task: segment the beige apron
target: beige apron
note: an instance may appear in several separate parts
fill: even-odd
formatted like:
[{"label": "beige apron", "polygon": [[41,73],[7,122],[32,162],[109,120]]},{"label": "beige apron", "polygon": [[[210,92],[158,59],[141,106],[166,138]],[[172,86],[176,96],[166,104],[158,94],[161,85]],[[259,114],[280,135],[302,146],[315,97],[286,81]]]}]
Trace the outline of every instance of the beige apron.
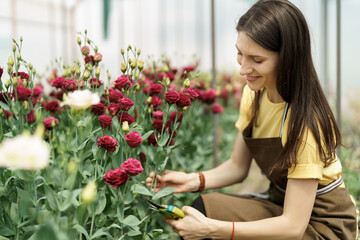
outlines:
[{"label": "beige apron", "polygon": [[[288,107],[288,103],[286,105],[280,132],[280,137],[274,138],[260,138],[256,139],[252,138],[252,128],[251,124],[244,129],[243,136],[246,144],[249,150],[259,167],[271,182],[270,187],[267,193],[256,196],[241,196],[229,195],[218,193],[211,193],[202,195],[207,217],[225,221],[253,221],[282,215],[285,192],[287,181],[287,169],[279,172],[274,171],[270,171],[278,156],[283,148],[281,140],[281,134]],[[337,186],[341,184],[342,179],[326,186],[319,186],[314,206],[309,224],[304,235],[303,240],[352,240],[356,239],[357,229],[357,223],[356,208],[347,189]]]}]

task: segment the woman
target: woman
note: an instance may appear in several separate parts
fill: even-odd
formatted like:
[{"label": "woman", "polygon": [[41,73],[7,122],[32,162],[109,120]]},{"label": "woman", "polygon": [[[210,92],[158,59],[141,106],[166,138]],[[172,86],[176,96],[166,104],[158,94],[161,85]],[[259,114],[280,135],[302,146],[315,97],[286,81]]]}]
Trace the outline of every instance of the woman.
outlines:
[{"label": "woman", "polygon": [[[176,187],[176,192],[181,192],[214,189],[241,182],[247,177],[252,158],[271,182],[268,193],[255,196],[233,196],[217,193],[204,194],[195,201],[193,207],[183,206],[186,217],[180,221],[166,220],[180,236],[186,239],[299,239],[355,239],[357,234],[357,223],[356,208],[341,178],[341,165],[335,150],[341,144],[340,133],[333,115],[321,88],[311,57],[310,36],[306,21],[301,12],[291,3],[285,0],[260,0],[249,9],[240,19],[237,25],[238,36],[236,46],[238,53],[237,59],[241,67],[240,73],[246,81],[247,85],[244,90],[240,111],[240,115],[236,125],[239,131],[230,159],[213,169],[200,173],[186,173],[170,171],[165,171],[158,179],[157,191],[164,187]],[[152,173],[147,180],[149,187],[153,177]]]}]

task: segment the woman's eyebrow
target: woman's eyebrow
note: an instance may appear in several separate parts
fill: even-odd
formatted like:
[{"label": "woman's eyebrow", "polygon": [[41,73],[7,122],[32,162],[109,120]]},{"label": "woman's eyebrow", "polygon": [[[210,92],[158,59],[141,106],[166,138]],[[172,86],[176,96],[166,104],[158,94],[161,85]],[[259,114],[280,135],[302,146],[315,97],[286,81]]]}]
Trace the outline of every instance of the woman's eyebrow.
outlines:
[{"label": "woman's eyebrow", "polygon": [[[257,55],[247,55],[254,58],[260,57],[258,58],[267,58],[265,56]],[[237,49],[241,54],[241,52],[235,43],[236,50]]]}]

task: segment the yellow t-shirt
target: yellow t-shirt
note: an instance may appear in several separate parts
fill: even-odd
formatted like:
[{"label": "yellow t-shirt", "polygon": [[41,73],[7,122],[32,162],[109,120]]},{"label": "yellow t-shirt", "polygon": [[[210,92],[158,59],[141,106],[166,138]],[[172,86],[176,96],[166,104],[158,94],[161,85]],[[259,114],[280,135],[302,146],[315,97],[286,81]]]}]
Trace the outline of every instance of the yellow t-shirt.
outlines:
[{"label": "yellow t-shirt", "polygon": [[[289,169],[288,174],[288,178],[299,179],[318,179],[320,185],[326,185],[337,179],[341,175],[342,167],[337,155],[335,161],[330,165],[324,168],[320,158],[315,139],[311,131],[306,131],[301,145],[297,155],[297,166]],[[279,137],[283,115],[286,103],[272,103],[268,98],[266,90],[265,91],[260,102],[259,112],[257,126],[253,126],[252,137],[255,138],[266,138]],[[245,86],[243,92],[240,109],[240,114],[235,126],[241,131],[243,131],[249,123],[252,117],[250,111],[252,102],[255,96],[255,92],[251,90],[248,86]],[[287,134],[288,124],[291,112],[291,108],[290,106],[284,124],[281,138],[283,146],[284,146],[287,140]]]}]

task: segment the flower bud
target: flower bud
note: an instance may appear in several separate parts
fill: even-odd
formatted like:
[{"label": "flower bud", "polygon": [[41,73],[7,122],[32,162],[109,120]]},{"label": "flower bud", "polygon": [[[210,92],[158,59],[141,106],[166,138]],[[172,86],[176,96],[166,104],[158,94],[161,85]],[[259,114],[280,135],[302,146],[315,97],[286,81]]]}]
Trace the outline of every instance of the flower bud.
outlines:
[{"label": "flower bud", "polygon": [[86,81],[90,76],[90,72],[87,70],[85,70],[83,74],[83,77]]},{"label": "flower bud", "polygon": [[42,105],[44,100],[42,96],[39,101],[40,105]]},{"label": "flower bud", "polygon": [[127,68],[126,64],[127,63],[123,62],[121,64],[121,70],[124,74],[126,72]]},{"label": "flower bud", "polygon": [[109,80],[111,79],[111,75],[110,72],[107,72],[108,81]]},{"label": "flower bud", "polygon": [[137,55],[140,55],[141,54],[141,50],[139,49],[138,48]]},{"label": "flower bud", "polygon": [[99,52],[98,51],[98,46],[96,45],[94,49],[95,53]]},{"label": "flower bud", "polygon": [[91,73],[93,69],[93,66],[90,64],[88,67],[88,69]]},{"label": "flower bud", "polygon": [[81,49],[81,53],[84,55],[88,55],[90,52],[90,50],[88,46],[83,46]]},{"label": "flower bud", "polygon": [[171,82],[169,77],[166,77],[165,80],[166,86],[169,86]]},{"label": "flower bud", "polygon": [[138,84],[137,83],[135,88],[137,91],[141,89],[141,86]]},{"label": "flower bud", "polygon": [[184,87],[186,88],[190,87],[190,82],[189,78],[186,78],[184,81]]},{"label": "flower bud", "polygon": [[80,37],[77,37],[77,42],[80,47],[81,43],[82,42]]},{"label": "flower bud", "polygon": [[183,108],[183,112],[184,112],[188,110],[188,107],[186,106],[184,107]]},{"label": "flower bud", "polygon": [[12,79],[12,83],[14,87],[17,86],[18,82],[18,78],[17,77],[13,77]]},{"label": "flower bud", "polygon": [[137,64],[139,70],[141,71],[143,69],[144,65],[144,61],[143,60],[139,60],[138,62],[138,66]]},{"label": "flower bud", "polygon": [[124,121],[122,125],[122,129],[124,132],[128,132],[129,130],[129,125],[127,121]]},{"label": "flower bud", "polygon": [[13,56],[9,56],[8,61],[8,65],[12,67],[13,67],[14,63],[14,61],[12,57]]},{"label": "flower bud", "polygon": [[24,41],[23,40],[23,37],[21,35],[20,37],[20,42]]},{"label": "flower bud", "polygon": [[137,59],[134,59],[132,60],[130,65],[133,70],[137,65]]},{"label": "flower bud", "polygon": [[131,45],[129,45],[127,49],[130,50],[132,49]]},{"label": "flower bud", "polygon": [[45,132],[45,128],[43,124],[41,123],[39,123],[36,128],[35,133],[35,135],[41,138],[43,137]]},{"label": "flower bud", "polygon": [[124,49],[121,48],[121,54],[124,55]]},{"label": "flower bud", "polygon": [[33,69],[33,65],[30,63],[29,62],[28,66],[31,71]]},{"label": "flower bud", "polygon": [[26,101],[24,101],[23,103],[23,107],[26,111],[28,109],[29,105],[30,104]]},{"label": "flower bud", "polygon": [[169,72],[169,68],[167,64],[166,63],[163,67],[163,72],[168,73]]},{"label": "flower bud", "polygon": [[150,95],[147,99],[147,102],[149,105],[152,101],[152,97]]},{"label": "flower bud", "polygon": [[76,75],[79,77],[81,73],[80,67],[76,67]]},{"label": "flower bud", "polygon": [[11,83],[9,79],[8,78],[5,82],[5,87],[8,88],[10,87]]},{"label": "flower bud", "polygon": [[99,78],[100,72],[100,67],[97,67],[95,71],[95,74],[97,78]]},{"label": "flower bud", "polygon": [[16,45],[14,43],[12,50],[15,54],[16,51]]},{"label": "flower bud", "polygon": [[36,74],[36,70],[34,69],[32,69],[32,74],[36,75],[34,74]]},{"label": "flower bud", "polygon": [[227,84],[225,87],[226,91],[228,92],[232,92],[233,90],[233,88],[231,84]]},{"label": "flower bud", "polygon": [[87,29],[86,30],[85,28],[84,33],[87,34]]},{"label": "flower bud", "polygon": [[94,182],[89,182],[85,187],[82,192],[81,195],[82,201],[88,204],[92,203],[95,197],[97,192],[95,191],[97,190],[96,183]]},{"label": "flower bud", "polygon": [[20,60],[21,58],[20,52],[17,56],[17,59]]},{"label": "flower bud", "polygon": [[0,110],[0,116],[4,117],[2,116],[4,116],[4,111],[1,107]]},{"label": "flower bud", "polygon": [[151,115],[153,111],[152,107],[151,109],[150,107],[148,110],[149,115]]},{"label": "flower bud", "polygon": [[106,96],[110,95],[109,94],[109,89],[105,89],[104,94]]},{"label": "flower bud", "polygon": [[99,62],[102,61],[102,54],[97,52],[94,56],[94,60],[95,62]]},{"label": "flower bud", "polygon": [[67,167],[67,171],[69,175],[70,174],[72,173],[76,170],[77,166],[77,163],[73,160],[72,160],[68,163]]}]

